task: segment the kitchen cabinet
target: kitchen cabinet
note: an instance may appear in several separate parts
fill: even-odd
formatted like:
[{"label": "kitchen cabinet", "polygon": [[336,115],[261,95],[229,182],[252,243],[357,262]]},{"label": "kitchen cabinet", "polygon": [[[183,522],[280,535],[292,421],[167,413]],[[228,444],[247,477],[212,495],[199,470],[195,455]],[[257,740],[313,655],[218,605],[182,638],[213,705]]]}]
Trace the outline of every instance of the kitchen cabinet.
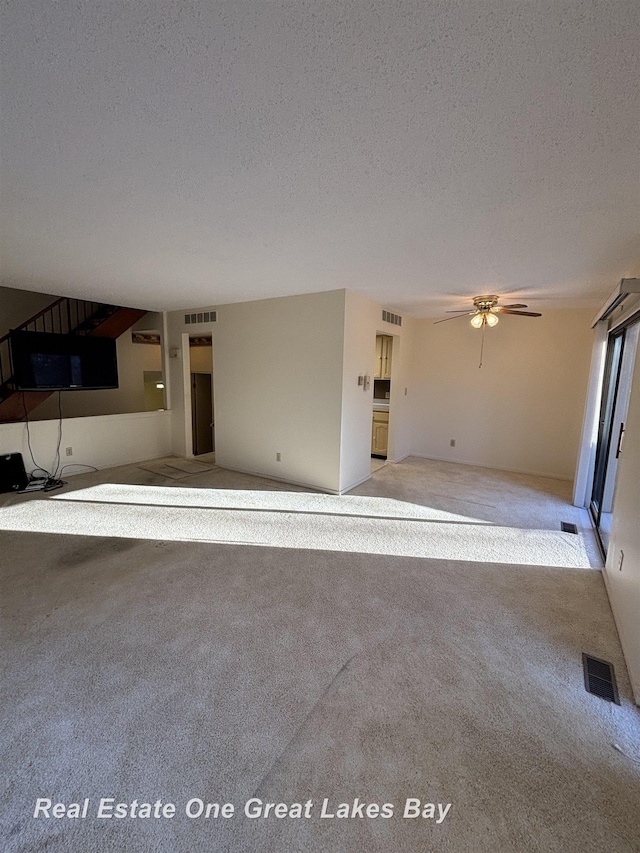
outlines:
[{"label": "kitchen cabinet", "polygon": [[371,455],[386,457],[388,444],[388,431],[389,413],[385,412],[373,411],[372,430]]},{"label": "kitchen cabinet", "polygon": [[374,370],[374,379],[391,379],[392,351],[393,340],[392,336],[382,335],[376,335],[376,354]]}]

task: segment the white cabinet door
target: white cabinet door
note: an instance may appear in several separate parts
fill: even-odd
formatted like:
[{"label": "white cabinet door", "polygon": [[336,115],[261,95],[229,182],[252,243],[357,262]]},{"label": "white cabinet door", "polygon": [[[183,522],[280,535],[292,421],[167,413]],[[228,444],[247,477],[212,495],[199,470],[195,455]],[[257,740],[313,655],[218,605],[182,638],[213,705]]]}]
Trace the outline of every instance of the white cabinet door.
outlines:
[{"label": "white cabinet door", "polygon": [[388,444],[388,424],[389,416],[388,412],[374,412],[372,422],[372,434],[371,453],[377,455],[386,456]]}]

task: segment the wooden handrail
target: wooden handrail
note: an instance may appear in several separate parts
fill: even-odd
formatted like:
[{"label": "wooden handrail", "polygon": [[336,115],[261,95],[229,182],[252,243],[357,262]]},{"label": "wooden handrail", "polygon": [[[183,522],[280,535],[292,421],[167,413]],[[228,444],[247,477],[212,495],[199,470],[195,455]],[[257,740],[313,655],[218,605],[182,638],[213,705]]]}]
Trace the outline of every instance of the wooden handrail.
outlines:
[{"label": "wooden handrail", "polygon": [[[46,316],[50,315],[53,327],[54,313],[58,307],[58,318],[62,328],[62,310],[60,306],[66,303],[66,315],[68,329],[67,333],[73,333],[80,325],[76,325],[75,329],[71,329],[71,319],[72,315],[71,307],[74,303],[76,307],[76,324],[86,322],[95,310],[107,307],[115,307],[102,303],[70,297],[60,297],[24,322],[17,326],[14,330],[22,330],[34,325],[42,318],[43,326],[46,330]],[[0,386],[4,388],[11,380],[11,374],[10,351],[4,352],[2,346],[10,341],[11,331],[0,338]],[[79,305],[83,305],[83,319],[80,323]],[[3,363],[5,354],[8,364]]]},{"label": "wooden handrail", "polygon": [[[48,306],[37,313],[29,319],[16,327],[16,331],[24,328],[63,302],[68,297],[60,297]],[[0,344],[10,338],[10,333],[8,333],[0,338]]]},{"label": "wooden handrail", "polygon": [[31,323],[35,321],[45,314],[50,311],[58,305],[68,299],[67,297],[60,297],[48,306],[36,314],[28,320],[16,327],[17,330],[22,329]]}]

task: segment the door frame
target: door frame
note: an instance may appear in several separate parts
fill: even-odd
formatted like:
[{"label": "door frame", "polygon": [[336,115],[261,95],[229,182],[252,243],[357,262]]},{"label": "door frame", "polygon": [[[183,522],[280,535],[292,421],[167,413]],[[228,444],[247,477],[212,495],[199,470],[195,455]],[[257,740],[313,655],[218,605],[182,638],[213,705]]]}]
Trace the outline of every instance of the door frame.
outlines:
[{"label": "door frame", "polygon": [[[190,377],[191,388],[192,428],[192,443],[194,456],[214,452],[213,397],[213,377],[212,373],[200,372],[191,372]],[[210,407],[207,418],[210,422],[209,430],[211,435],[211,448],[208,450],[200,450],[198,440],[199,429],[198,431],[199,406],[198,403],[199,397],[197,385],[197,377],[208,377]]]},{"label": "door frame", "polygon": [[[594,453],[594,459],[587,505],[594,528],[598,545],[605,560],[608,548],[602,539],[601,524],[603,509],[603,500],[607,487],[607,476],[611,459],[612,440],[621,440],[615,435],[616,413],[618,409],[620,381],[625,366],[624,361],[627,350],[627,333],[630,328],[640,325],[640,311],[636,311],[624,320],[609,330],[605,342],[605,351],[602,377],[600,383],[600,398],[597,413],[597,432]],[[637,342],[632,356],[634,360],[630,367],[632,375],[636,366],[639,352]],[[618,340],[621,341],[616,364],[614,368],[615,347]],[[613,381],[613,388],[610,387],[613,368],[616,372]],[[596,503],[594,496],[597,484],[599,491]],[[605,408],[609,411],[608,422]]]},{"label": "door frame", "polygon": [[[618,393],[622,363],[625,351],[626,325],[621,328],[613,330],[608,334],[603,378],[601,385],[601,394],[598,418],[598,431],[596,443],[594,470],[589,501],[589,509],[601,549],[606,553],[600,532],[600,525],[602,514],[602,500],[604,493],[613,434],[614,418],[618,400]],[[596,503],[595,493],[597,485],[599,489]],[[620,348],[616,354],[617,341],[620,341]],[[611,375],[615,368],[615,376]],[[616,362],[614,367],[614,357]]]},{"label": "door frame", "polygon": [[[215,372],[214,337],[213,332],[205,331],[201,335],[193,332],[182,333],[181,337],[182,349],[182,377],[184,416],[184,446],[186,459],[195,457],[193,444],[192,425],[191,356],[190,338],[195,337],[210,337],[212,350],[212,421],[216,410],[215,393],[216,393]],[[214,450],[216,445],[214,431]]]}]

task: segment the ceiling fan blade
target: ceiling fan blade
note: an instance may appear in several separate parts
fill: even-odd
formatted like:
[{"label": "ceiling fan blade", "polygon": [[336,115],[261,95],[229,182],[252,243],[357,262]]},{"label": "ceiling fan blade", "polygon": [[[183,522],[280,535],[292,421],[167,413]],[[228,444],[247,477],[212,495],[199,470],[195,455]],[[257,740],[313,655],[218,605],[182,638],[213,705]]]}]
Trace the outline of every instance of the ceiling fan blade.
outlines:
[{"label": "ceiling fan blade", "polygon": [[513,309],[520,309],[529,307],[525,304],[510,304],[508,305],[496,306],[494,310]]},{"label": "ceiling fan blade", "polygon": [[468,312],[464,312],[466,313],[463,315],[462,314],[458,314],[458,316],[445,318],[437,321],[434,321],[434,324],[445,322],[449,320],[455,319],[459,319],[463,316],[473,315],[477,313],[476,311],[472,311]]},{"label": "ceiling fan blade", "polygon": [[518,315],[527,316],[538,317],[543,315],[541,313],[525,311],[505,309],[500,309],[501,313]]},{"label": "ceiling fan blade", "polygon": [[467,310],[469,309],[463,309],[461,310],[451,310],[444,312],[447,313],[472,313]]}]

